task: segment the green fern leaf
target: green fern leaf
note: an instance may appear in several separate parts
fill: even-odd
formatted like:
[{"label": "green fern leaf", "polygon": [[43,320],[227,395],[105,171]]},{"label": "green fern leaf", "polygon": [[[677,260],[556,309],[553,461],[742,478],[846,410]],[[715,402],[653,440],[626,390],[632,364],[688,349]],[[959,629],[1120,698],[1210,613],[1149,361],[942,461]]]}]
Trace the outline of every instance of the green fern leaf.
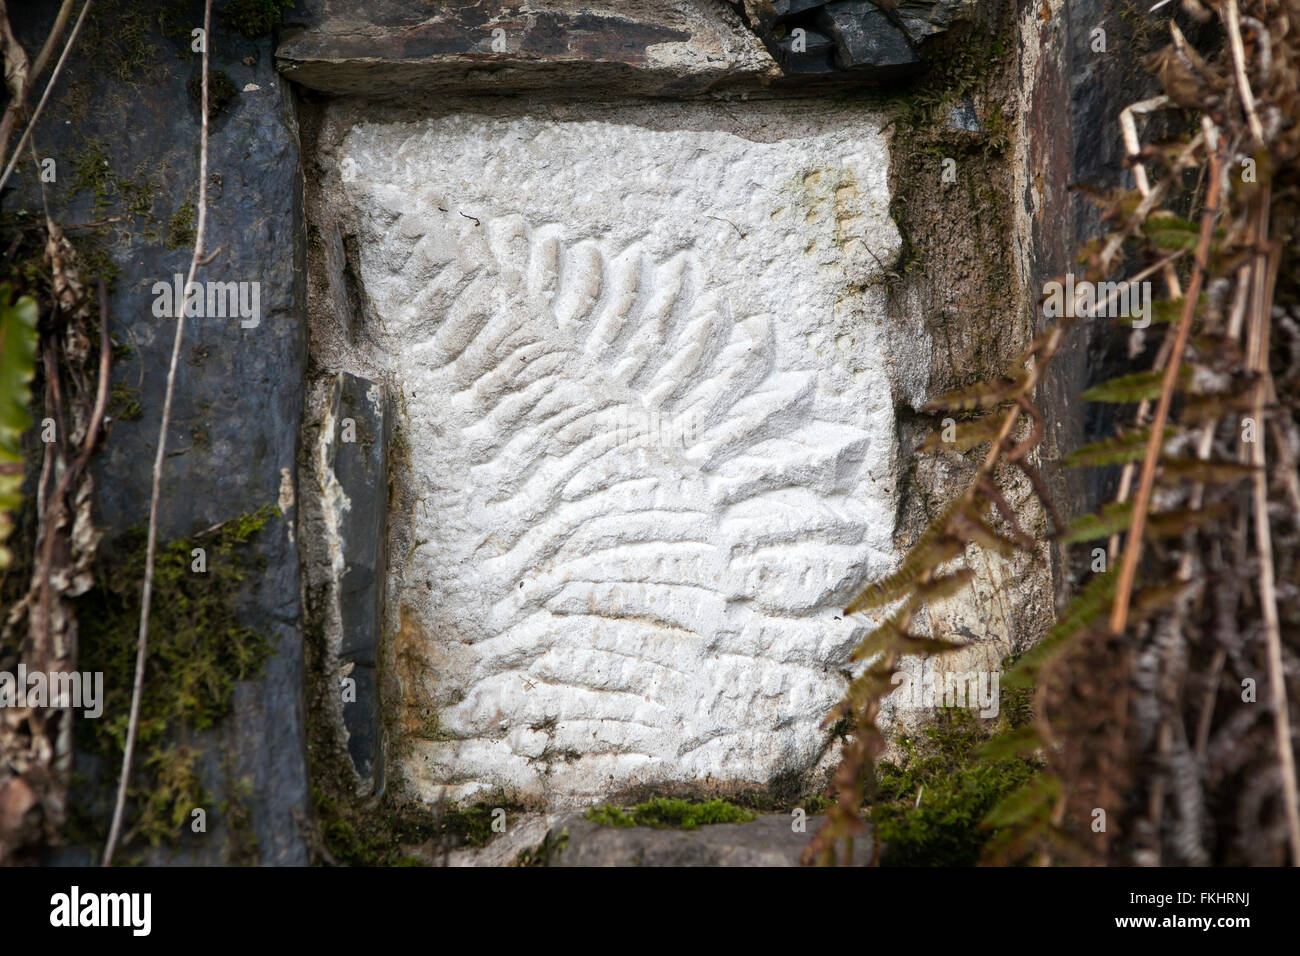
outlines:
[{"label": "green fern leaf", "polygon": [[[1124,464],[1128,462],[1141,460],[1145,452],[1147,443],[1150,438],[1150,429],[1146,428],[1115,436],[1080,447],[1066,456],[1062,463],[1068,467],[1097,467]],[[1176,434],[1175,429],[1167,428],[1165,434],[1167,440]]]},{"label": "green fern leaf", "polygon": [[[1161,393],[1164,373],[1161,369],[1122,376],[1094,386],[1083,393],[1082,397],[1085,401],[1130,404],[1157,399]],[[1176,386],[1181,389],[1190,381],[1190,371],[1184,367],[1179,373]]]},{"label": "green fern leaf", "polygon": [[21,507],[23,474],[22,435],[31,423],[29,408],[31,397],[30,384],[35,372],[37,308],[34,300],[26,296],[11,302],[12,292],[8,284],[0,284],[0,570],[11,565],[11,554],[4,544],[13,528],[12,512]]}]

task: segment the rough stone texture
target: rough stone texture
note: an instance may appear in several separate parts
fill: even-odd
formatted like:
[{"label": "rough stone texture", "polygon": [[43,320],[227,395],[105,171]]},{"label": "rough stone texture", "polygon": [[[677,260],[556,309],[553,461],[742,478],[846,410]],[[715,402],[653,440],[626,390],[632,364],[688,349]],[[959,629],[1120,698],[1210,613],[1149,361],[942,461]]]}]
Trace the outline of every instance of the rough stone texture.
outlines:
[{"label": "rough stone texture", "polygon": [[386,566],[389,416],[383,387],[345,372],[336,377],[331,397],[325,443],[320,451],[323,466],[319,476],[329,498],[327,523],[333,539],[333,592],[337,605],[339,639],[336,654],[355,683],[355,700],[343,702],[343,717],[348,734],[348,750],[357,774],[375,786],[382,781],[382,739],[377,672],[384,603],[384,577]]},{"label": "rough stone texture", "polygon": [[358,268],[380,364],[387,364],[406,410],[414,516],[394,602],[401,707],[422,714],[427,730],[406,741],[405,776],[419,796],[461,799],[495,786],[561,806],[654,782],[759,782],[811,767],[827,745],[818,725],[843,690],[846,653],[870,622],[841,620],[839,610],[860,583],[892,562],[894,440],[889,368],[910,356],[881,350],[882,275],[897,255],[899,236],[887,213],[885,140],[872,113],[802,107],[756,110],[743,137],[725,110],[705,106],[648,121],[644,108],[552,121],[462,113],[411,124],[359,123],[336,155],[341,191],[356,208]]},{"label": "rough stone texture", "polygon": [[816,22],[820,29],[832,39],[836,47],[835,62],[841,70],[868,70],[875,77],[892,79],[909,75],[919,69],[921,61],[904,32],[891,21],[884,11],[866,0],[846,0],[846,2],[829,3],[818,12]]},{"label": "rough stone texture", "polygon": [[975,0],[902,0],[897,4],[896,13],[899,23],[915,43],[919,43],[929,37],[946,30],[961,16],[969,15],[977,5]]},{"label": "rough stone texture", "polygon": [[[251,578],[239,611],[244,622],[274,637],[276,650],[259,680],[238,684],[229,718],[187,743],[199,750],[202,781],[218,801],[230,798],[238,781],[248,781],[247,809],[263,864],[303,864],[308,857],[301,829],[309,810],[304,741],[299,563],[293,534],[295,455],[301,410],[305,344],[301,187],[296,128],[287,88],[272,69],[270,37],[250,42],[216,24],[211,69],[224,71],[239,91],[212,124],[209,164],[211,181],[207,248],[218,252],[199,280],[260,282],[261,319],[256,328],[241,328],[239,319],[192,317],[187,322],[160,507],[161,543],[278,502],[285,516],[270,522],[255,541],[266,568]],[[111,296],[114,335],[134,350],[113,367],[113,384],[136,390],[143,412],[137,421],[115,421],[105,451],[95,460],[95,519],[111,537],[147,520],[150,480],[173,333],[173,321],[154,317],[152,285],[187,269],[190,252],[183,242],[167,249],[167,224],[184,202],[194,200],[198,175],[198,111],[186,88],[199,63],[189,53],[189,23],[202,24],[202,3],[177,8],[184,39],[163,35],[148,16],[137,39],[151,54],[131,61],[119,40],[128,6],[97,3],[34,137],[40,150],[57,161],[57,181],[46,186],[53,216],[66,225],[122,217],[106,226],[71,234],[80,248],[98,244],[120,271]],[[209,832],[156,855],[179,863],[227,861],[227,823],[216,806],[208,808]],[[10,14],[29,52],[39,48],[58,3],[10,4]],[[98,208],[91,188],[78,189],[77,167],[97,143],[103,146],[109,185]],[[4,207],[40,210],[40,190],[22,163]],[[128,210],[123,180],[141,189],[146,209]],[[101,846],[66,850],[61,859],[85,863]],[[81,764],[79,771],[116,780],[116,769]],[[82,279],[98,277],[88,266]]]},{"label": "rough stone texture", "polygon": [[[821,824],[822,818],[814,816],[806,819],[806,832],[793,832],[790,814],[763,815],[749,823],[705,825],[695,830],[660,829],[645,827],[619,828],[599,825],[580,817],[572,817],[552,827],[551,840],[561,833],[568,833],[562,847],[554,850],[549,865],[563,867],[670,867],[799,866],[802,852]],[[871,858],[872,842],[868,836],[854,840],[853,865],[866,865]]]},{"label": "rough stone texture", "polygon": [[333,93],[390,96],[419,92],[614,91],[620,94],[683,95],[736,87],[756,88],[781,73],[768,54],[730,9],[717,0],[558,0],[541,5],[518,1],[431,6],[417,0],[303,0],[287,15],[283,42],[276,51],[282,72],[296,83]]}]

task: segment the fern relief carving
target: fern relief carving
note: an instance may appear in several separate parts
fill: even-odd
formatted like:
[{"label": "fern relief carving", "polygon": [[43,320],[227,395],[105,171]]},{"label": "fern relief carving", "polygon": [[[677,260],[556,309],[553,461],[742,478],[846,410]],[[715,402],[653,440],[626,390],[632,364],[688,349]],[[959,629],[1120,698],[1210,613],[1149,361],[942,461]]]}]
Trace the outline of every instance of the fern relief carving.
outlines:
[{"label": "fern relief carving", "polygon": [[414,741],[406,769],[433,797],[445,784],[456,798],[493,786],[543,793],[560,804],[633,783],[714,779],[764,783],[782,770],[808,770],[826,751],[819,723],[845,688],[841,664],[868,622],[844,620],[839,610],[869,569],[891,561],[893,437],[879,369],[851,372],[836,351],[817,353],[799,319],[777,311],[789,290],[755,291],[756,278],[727,273],[711,247],[690,235],[666,246],[652,223],[639,223],[640,234],[607,235],[561,219],[533,221],[509,209],[508,197],[485,196],[463,217],[443,192],[354,183],[352,191],[364,213],[361,273],[405,398],[415,510],[412,551],[400,568],[402,605],[419,619],[426,666],[400,676],[404,703],[437,715],[435,729]]}]

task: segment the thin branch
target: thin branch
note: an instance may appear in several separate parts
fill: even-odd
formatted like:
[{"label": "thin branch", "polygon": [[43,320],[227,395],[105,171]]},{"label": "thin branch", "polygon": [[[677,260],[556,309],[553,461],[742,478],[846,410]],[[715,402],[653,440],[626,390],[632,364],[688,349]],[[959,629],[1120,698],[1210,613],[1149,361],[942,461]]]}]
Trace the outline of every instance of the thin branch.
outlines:
[{"label": "thin branch", "polygon": [[12,173],[27,141],[31,135],[78,35],[87,13],[92,4],[92,0],[87,0],[77,20],[33,114],[26,126],[22,137],[0,179],[0,194]]},{"label": "thin branch", "polygon": [[[1258,557],[1258,583],[1267,652],[1270,690],[1292,861],[1293,866],[1300,866],[1300,796],[1297,792],[1296,765],[1292,741],[1278,611],[1273,549],[1268,509],[1268,482],[1264,431],[1261,426],[1270,380],[1268,361],[1269,349],[1269,316],[1279,257],[1261,252],[1256,257],[1251,314],[1252,336],[1248,358],[1249,366],[1258,376],[1252,410],[1256,427],[1255,440],[1252,445],[1254,522]],[[1256,218],[1256,248],[1265,249],[1268,237],[1270,183],[1266,180],[1260,191],[1260,210]]]},{"label": "thin branch", "polygon": [[[131,706],[121,772],[113,816],[102,865],[110,866],[119,837],[124,811],[138,726],[146,665],[159,506],[163,467],[166,457],[166,445],[184,331],[185,307],[183,302],[177,304],[176,326],[159,431],[156,455],[153,467],[150,506],[137,652]],[[206,222],[208,142],[209,64],[211,37],[210,23],[212,0],[205,0],[204,13],[200,113],[201,123],[199,184],[195,242],[185,287],[189,288],[194,279],[202,257]]]},{"label": "thin branch", "polygon": [[1138,560],[1141,552],[1147,512],[1150,506],[1156,467],[1163,444],[1165,427],[1200,290],[1208,264],[1209,247],[1217,217],[1221,182],[1222,147],[1211,154],[1211,179],[1206,204],[1201,217],[1200,232],[1190,285],[1185,298],[1176,334],[1164,372],[1160,397],[1152,424],[1133,509],[1132,523],[1126,541],[1110,622],[1111,632],[1119,636],[1125,631]]},{"label": "thin branch", "polygon": [[1257,143],[1262,143],[1264,136],[1262,126],[1256,112],[1255,103],[1245,68],[1244,48],[1240,30],[1240,19],[1237,0],[1227,0],[1227,24],[1229,41],[1238,91],[1250,127],[1251,133]]}]

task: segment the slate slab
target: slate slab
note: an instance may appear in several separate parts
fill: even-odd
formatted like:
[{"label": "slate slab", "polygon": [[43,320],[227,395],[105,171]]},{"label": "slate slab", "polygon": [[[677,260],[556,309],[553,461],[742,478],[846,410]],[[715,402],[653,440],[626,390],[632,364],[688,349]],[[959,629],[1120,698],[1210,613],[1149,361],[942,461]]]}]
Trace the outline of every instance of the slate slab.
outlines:
[{"label": "slate slab", "polygon": [[[168,446],[159,519],[161,543],[271,504],[283,510],[255,539],[264,568],[251,576],[238,612],[245,623],[273,636],[276,649],[261,678],[237,685],[231,714],[213,731],[196,737],[205,785],[220,801],[239,784],[263,864],[303,864],[309,859],[301,828],[308,812],[298,551],[293,536],[296,460],[306,348],[301,174],[296,124],[289,90],[274,69],[270,36],[252,40],[228,31],[217,16],[212,38],[213,85],[227,92],[211,120],[207,249],[216,254],[197,279],[246,283],[258,291],[255,319],[195,315],[187,320]],[[152,468],[174,328],[172,319],[155,315],[156,282],[170,283],[188,267],[198,172],[198,109],[188,88],[200,72],[189,31],[202,23],[202,3],[181,1],[156,8],[110,0],[95,5],[35,136],[39,152],[56,160],[58,176],[45,187],[52,214],[65,225],[100,223],[71,233],[79,248],[103,253],[83,267],[82,277],[93,281],[110,259],[117,272],[111,296],[114,335],[130,352],[118,358],[112,382],[139,401],[138,418],[118,414],[105,450],[95,462],[95,520],[111,538],[146,521]],[[209,812],[209,834],[185,841],[177,853],[160,851],[158,862],[226,862],[221,814]],[[9,7],[15,28],[28,50],[38,49],[59,4],[43,0]],[[40,187],[27,166],[16,177],[4,209],[40,209]]]},{"label": "slate slab", "polygon": [[461,93],[542,91],[615,92],[638,95],[693,95],[725,88],[758,87],[781,74],[769,55],[731,9],[703,0],[557,0],[543,5],[502,0],[436,6],[414,0],[304,0],[288,13],[277,57],[283,74],[301,85],[332,93],[386,97],[440,91]]}]

